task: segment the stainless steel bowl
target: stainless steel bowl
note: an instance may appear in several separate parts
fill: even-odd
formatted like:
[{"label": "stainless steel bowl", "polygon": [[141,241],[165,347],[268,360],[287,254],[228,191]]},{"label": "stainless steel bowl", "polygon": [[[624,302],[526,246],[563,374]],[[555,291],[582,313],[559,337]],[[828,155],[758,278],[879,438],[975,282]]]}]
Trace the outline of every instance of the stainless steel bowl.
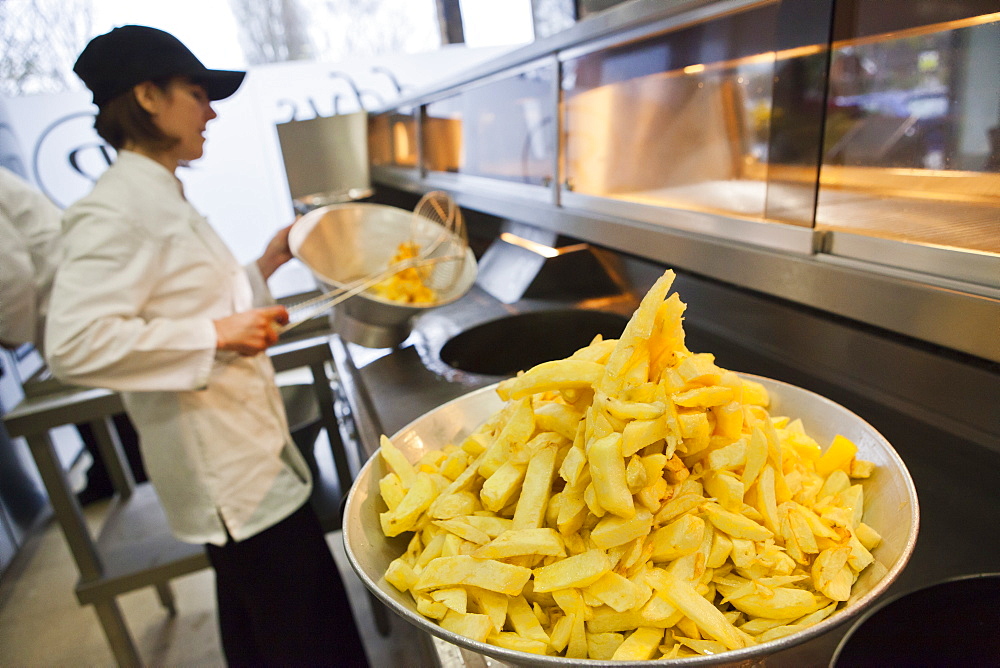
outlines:
[{"label": "stainless steel bowl", "polygon": [[[404,552],[409,537],[386,538],[381,532],[378,514],[386,509],[379,495],[378,480],[388,472],[377,453],[364,465],[353,485],[347,501],[343,525],[346,549],[350,562],[366,586],[385,604],[412,624],[451,643],[511,664],[530,666],[578,666],[747,665],[821,635],[856,617],[876,600],[899,575],[914,550],[919,524],[918,502],[914,484],[904,464],[887,440],[863,419],[842,406],[815,393],[779,381],[742,374],[765,385],[771,395],[771,414],[801,418],[809,433],[821,443],[829,443],[838,432],[856,442],[859,457],[876,463],[877,469],[865,484],[865,521],[882,535],[882,541],[872,552],[875,562],[862,572],[845,607],[813,627],[782,639],[718,655],[650,662],[580,660],[536,655],[513,651],[474,641],[441,628],[437,623],[417,613],[412,599],[387,583],[383,576],[390,561]],[[457,443],[503,405],[492,385],[455,399],[415,420],[392,437],[395,444],[414,462],[426,451],[443,448],[447,443]]]},{"label": "stainless steel bowl", "polygon": [[[326,206],[312,210],[297,220],[289,234],[289,243],[292,253],[310,269],[321,290],[325,292],[386,269],[401,243],[411,239],[412,212],[392,206],[368,203],[351,203]],[[424,311],[455,301],[468,291],[477,277],[477,264],[473,252],[466,248],[462,270],[456,281],[431,304],[409,305],[379,297],[369,292],[359,294],[337,305],[332,314],[332,328],[348,341],[370,347],[392,347],[403,341],[409,333],[411,319]],[[416,241],[423,246],[436,238],[441,226],[428,222],[417,229]]]}]

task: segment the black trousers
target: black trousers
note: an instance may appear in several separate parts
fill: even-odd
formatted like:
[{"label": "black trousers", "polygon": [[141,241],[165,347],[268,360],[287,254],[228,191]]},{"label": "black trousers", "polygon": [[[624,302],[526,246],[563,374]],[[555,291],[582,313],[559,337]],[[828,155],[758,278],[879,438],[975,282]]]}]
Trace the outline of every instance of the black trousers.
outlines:
[{"label": "black trousers", "polygon": [[325,666],[364,667],[368,665],[349,605],[345,590],[316,515],[307,501],[299,510],[269,529],[243,541],[230,541],[224,546],[206,545],[207,554],[215,571],[220,632],[224,654],[229,666]]},{"label": "black trousers", "polygon": [[[90,424],[82,423],[76,425],[85,446],[94,460],[87,474],[87,486],[77,495],[81,505],[86,505],[94,501],[110,498],[115,491],[92,429]],[[125,413],[120,413],[111,417],[116,430],[130,469],[136,483],[146,482],[148,478],[141,458],[138,436],[132,423]]]}]

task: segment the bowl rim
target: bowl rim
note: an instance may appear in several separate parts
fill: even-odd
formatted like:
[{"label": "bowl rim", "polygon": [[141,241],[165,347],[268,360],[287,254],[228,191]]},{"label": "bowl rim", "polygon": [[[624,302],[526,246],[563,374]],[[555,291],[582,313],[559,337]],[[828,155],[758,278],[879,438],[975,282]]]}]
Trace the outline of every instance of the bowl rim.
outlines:
[{"label": "bowl rim", "polygon": [[[901,474],[906,491],[911,520],[909,533],[899,557],[870,591],[860,597],[848,608],[840,609],[822,621],[802,631],[764,643],[713,655],[644,661],[581,659],[524,653],[481,642],[444,629],[436,622],[404,607],[379,587],[365,572],[353,550],[349,536],[351,523],[345,520],[351,515],[360,481],[366,478],[379,455],[376,450],[358,472],[344,505],[343,539],[350,564],[365,585],[378,599],[406,621],[445,641],[515,666],[523,664],[561,666],[613,667],[665,665],[698,666],[735,664],[768,656],[797,646],[827,633],[868,611],[874,601],[883,595],[906,566],[915,548],[920,522],[919,502],[914,482],[904,462],[888,440],[866,420],[841,404],[808,389],[782,381],[754,374],[737,372],[740,377],[812,395],[812,399],[851,414],[881,442],[887,457]],[[430,414],[477,395],[496,392],[498,382],[471,391],[428,411],[406,424],[390,437],[394,441]]]},{"label": "bowl rim", "polygon": [[[413,211],[390,205],[368,202],[344,202],[317,207],[302,215],[293,222],[289,231],[289,249],[292,255],[307,268],[315,280],[330,287],[322,290],[337,289],[344,287],[346,283],[334,279],[313,268],[302,256],[300,250],[312,231],[327,214],[335,211],[353,209],[386,210],[409,215],[415,215]],[[447,296],[429,304],[406,304],[379,296],[367,290],[353,295],[351,299],[357,298],[404,312],[413,314],[449,304],[459,299],[467,293],[475,282],[478,275],[478,262],[471,247],[466,246],[464,256],[462,275],[458,280],[463,283],[451,290]]]}]

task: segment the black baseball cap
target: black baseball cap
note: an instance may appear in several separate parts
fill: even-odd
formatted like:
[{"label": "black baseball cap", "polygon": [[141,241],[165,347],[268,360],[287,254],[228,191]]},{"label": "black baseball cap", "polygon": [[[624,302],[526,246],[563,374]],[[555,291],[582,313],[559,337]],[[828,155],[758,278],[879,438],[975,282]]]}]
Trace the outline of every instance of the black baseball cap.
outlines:
[{"label": "black baseball cap", "polygon": [[183,43],[167,32],[147,26],[125,25],[92,39],[77,59],[73,69],[93,93],[93,103],[99,107],[141,82],[177,76],[185,76],[204,87],[210,100],[219,100],[230,96],[240,87],[246,75],[244,71],[212,70],[205,67]]}]

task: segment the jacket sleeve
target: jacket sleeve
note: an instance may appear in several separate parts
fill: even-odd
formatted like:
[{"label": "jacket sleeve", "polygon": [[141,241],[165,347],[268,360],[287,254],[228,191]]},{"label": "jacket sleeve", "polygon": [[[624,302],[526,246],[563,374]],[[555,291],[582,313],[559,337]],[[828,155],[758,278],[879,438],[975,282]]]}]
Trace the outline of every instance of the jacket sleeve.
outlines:
[{"label": "jacket sleeve", "polygon": [[249,280],[253,296],[253,307],[259,307],[270,306],[277,303],[271,293],[266,281],[261,273],[256,261],[243,265]]},{"label": "jacket sleeve", "polygon": [[0,343],[11,346],[34,341],[37,314],[36,309],[37,300],[34,273],[30,253],[23,240],[9,220],[0,211]]},{"label": "jacket sleeve", "polygon": [[125,391],[179,391],[201,389],[206,386],[215,355],[216,334],[212,320],[206,316],[148,319],[141,316],[142,306],[157,286],[162,270],[158,242],[129,225],[115,211],[96,206],[73,214],[65,220],[64,257],[56,273],[46,329],[46,357],[53,375],[66,382]]},{"label": "jacket sleeve", "polygon": [[59,234],[61,212],[48,198],[23,179],[6,168],[0,167],[0,341],[6,344],[40,343],[45,307],[50,286],[54,260],[58,257],[57,241]]}]

